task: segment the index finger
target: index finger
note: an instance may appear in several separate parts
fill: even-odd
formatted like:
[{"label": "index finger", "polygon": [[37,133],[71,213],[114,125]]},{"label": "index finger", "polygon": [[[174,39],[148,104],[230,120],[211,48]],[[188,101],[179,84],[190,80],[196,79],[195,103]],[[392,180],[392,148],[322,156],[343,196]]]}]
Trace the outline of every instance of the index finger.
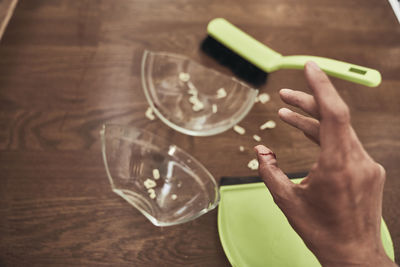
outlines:
[{"label": "index finger", "polygon": [[316,63],[310,61],[305,64],[305,73],[308,83],[312,90],[317,104],[320,117],[320,138],[321,148],[323,149],[333,145],[337,149],[344,146],[344,142],[349,139],[351,132],[349,108],[340,96],[325,73],[318,67]]}]

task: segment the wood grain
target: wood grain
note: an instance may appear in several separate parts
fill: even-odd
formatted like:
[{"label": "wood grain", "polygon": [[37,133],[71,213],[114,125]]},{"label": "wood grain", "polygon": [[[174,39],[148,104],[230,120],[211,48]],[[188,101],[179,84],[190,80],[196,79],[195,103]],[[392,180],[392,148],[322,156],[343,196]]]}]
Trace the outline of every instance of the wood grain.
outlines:
[{"label": "wood grain", "polygon": [[[351,109],[354,127],[368,152],[387,169],[388,176],[384,193],[383,214],[394,240],[396,258],[400,260],[400,168],[400,99],[400,28],[387,1],[374,0],[304,1],[287,0],[211,1],[177,0],[173,1],[149,0],[80,1],[60,0],[20,0],[3,38],[0,50],[0,266],[45,266],[49,265],[116,266],[229,266],[219,241],[217,229],[217,210],[213,211],[192,222],[178,226],[161,228],[155,227],[137,211],[111,192],[101,159],[99,137],[100,125],[109,122],[129,124],[155,132],[188,151],[206,166],[215,177],[256,175],[245,166],[253,156],[252,147],[257,143],[249,136],[240,136],[231,131],[213,137],[191,137],[175,132],[158,120],[150,121],[143,116],[147,105],[141,86],[140,61],[144,49],[167,51],[183,54],[205,65],[227,74],[232,72],[201,52],[200,45],[206,36],[206,25],[213,17],[224,17],[283,54],[308,54],[330,57],[379,69],[384,77],[379,88],[367,88],[333,78],[334,83]],[[276,112],[283,105],[277,93],[280,88],[285,87],[309,91],[301,71],[286,70],[269,74],[267,83],[259,88],[271,95],[271,101],[265,105],[257,104],[240,124],[250,133],[257,132],[258,126],[270,118],[278,122],[276,130],[259,132],[263,142],[273,148],[285,172],[307,171],[318,156],[318,148],[297,131],[279,121]],[[240,144],[246,147],[244,154],[237,151]]]}]

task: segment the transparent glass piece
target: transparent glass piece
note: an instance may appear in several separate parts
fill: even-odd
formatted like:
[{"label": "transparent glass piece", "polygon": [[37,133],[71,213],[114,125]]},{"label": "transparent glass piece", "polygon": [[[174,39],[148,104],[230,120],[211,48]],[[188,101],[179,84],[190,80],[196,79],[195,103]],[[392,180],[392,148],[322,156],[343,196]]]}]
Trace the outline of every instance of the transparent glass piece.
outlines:
[{"label": "transparent glass piece", "polygon": [[[205,67],[183,56],[169,53],[144,51],[142,62],[142,84],[147,100],[157,116],[166,124],[176,130],[185,134],[196,136],[206,136],[218,134],[231,128],[245,117],[252,107],[259,91],[250,87],[232,77],[227,76]],[[222,88],[226,92],[226,96],[222,97],[218,92]],[[194,92],[197,92],[196,101],[193,101]],[[197,105],[192,104],[197,101],[202,103]]]},{"label": "transparent glass piece", "polygon": [[[213,177],[202,164],[190,155],[176,146],[167,142],[159,137],[146,131],[132,127],[120,125],[104,125],[101,131],[102,149],[103,158],[107,174],[113,191],[136,208],[156,226],[168,226],[183,223],[194,219],[215,208],[219,201],[219,194],[218,187]],[[146,187],[148,179],[155,182],[154,195]],[[158,180],[152,176],[157,173]]]}]

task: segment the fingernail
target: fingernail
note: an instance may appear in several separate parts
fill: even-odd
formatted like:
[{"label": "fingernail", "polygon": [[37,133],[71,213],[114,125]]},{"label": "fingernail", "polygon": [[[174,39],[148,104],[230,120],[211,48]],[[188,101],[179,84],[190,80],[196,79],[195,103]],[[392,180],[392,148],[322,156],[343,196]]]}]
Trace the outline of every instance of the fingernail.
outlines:
[{"label": "fingernail", "polygon": [[255,149],[258,155],[258,156],[267,157],[267,159],[270,159],[272,156],[275,160],[276,158],[276,156],[274,152],[266,147],[262,145],[257,145],[257,146],[253,148]]},{"label": "fingernail", "polygon": [[292,112],[290,109],[286,108],[281,108],[280,110],[279,108],[278,114],[283,115],[287,115]]},{"label": "fingernail", "polygon": [[262,145],[258,145],[254,147],[255,151],[259,154],[262,153],[266,153],[270,151],[268,148]]},{"label": "fingernail", "polygon": [[308,66],[313,69],[316,70],[320,70],[319,66],[314,62],[312,61],[308,61],[307,63],[307,67]]},{"label": "fingernail", "polygon": [[280,90],[280,93],[291,93],[293,90],[292,89],[284,88]]}]

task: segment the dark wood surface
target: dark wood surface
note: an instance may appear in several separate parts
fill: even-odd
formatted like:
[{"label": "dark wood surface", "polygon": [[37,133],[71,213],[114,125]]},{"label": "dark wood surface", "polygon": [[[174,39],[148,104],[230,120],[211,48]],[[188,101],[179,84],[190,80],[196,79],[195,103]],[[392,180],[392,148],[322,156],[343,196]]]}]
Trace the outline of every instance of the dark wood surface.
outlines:
[{"label": "dark wood surface", "polygon": [[[383,215],[392,234],[397,259],[400,259],[400,67],[400,27],[387,1],[369,0],[343,0],[337,1],[303,0],[200,1],[188,0],[165,1],[161,0],[20,0],[0,45],[0,266],[84,265],[139,266],[229,266],[219,241],[215,210],[194,221],[179,226],[160,228],[155,227],[137,211],[111,191],[100,155],[99,130],[103,123],[110,122],[130,124],[156,132],[188,151],[205,165],[215,177],[256,175],[245,166],[253,156],[252,148],[256,143],[250,135],[240,136],[231,131],[212,137],[191,137],[175,132],[158,120],[148,121],[143,114],[147,106],[140,83],[140,61],[144,48],[184,54],[205,65],[225,73],[231,72],[200,51],[199,45],[206,36],[206,25],[213,17],[224,17],[282,54],[307,54],[330,57],[378,69],[382,72],[383,82],[378,88],[369,88],[334,79],[334,83],[351,109],[354,127],[369,153],[386,168],[388,175],[384,193]],[[259,88],[271,95],[271,101],[265,105],[257,104],[241,124],[250,132],[256,132],[259,125],[269,119],[277,120],[277,129],[261,132],[263,142],[274,149],[284,170],[290,172],[308,170],[318,155],[318,148],[297,131],[279,121],[276,110],[283,105],[277,93],[280,88],[287,87],[308,91],[302,72],[294,70],[282,70],[269,75],[267,83]],[[238,151],[239,144],[247,148],[243,154]]]}]

